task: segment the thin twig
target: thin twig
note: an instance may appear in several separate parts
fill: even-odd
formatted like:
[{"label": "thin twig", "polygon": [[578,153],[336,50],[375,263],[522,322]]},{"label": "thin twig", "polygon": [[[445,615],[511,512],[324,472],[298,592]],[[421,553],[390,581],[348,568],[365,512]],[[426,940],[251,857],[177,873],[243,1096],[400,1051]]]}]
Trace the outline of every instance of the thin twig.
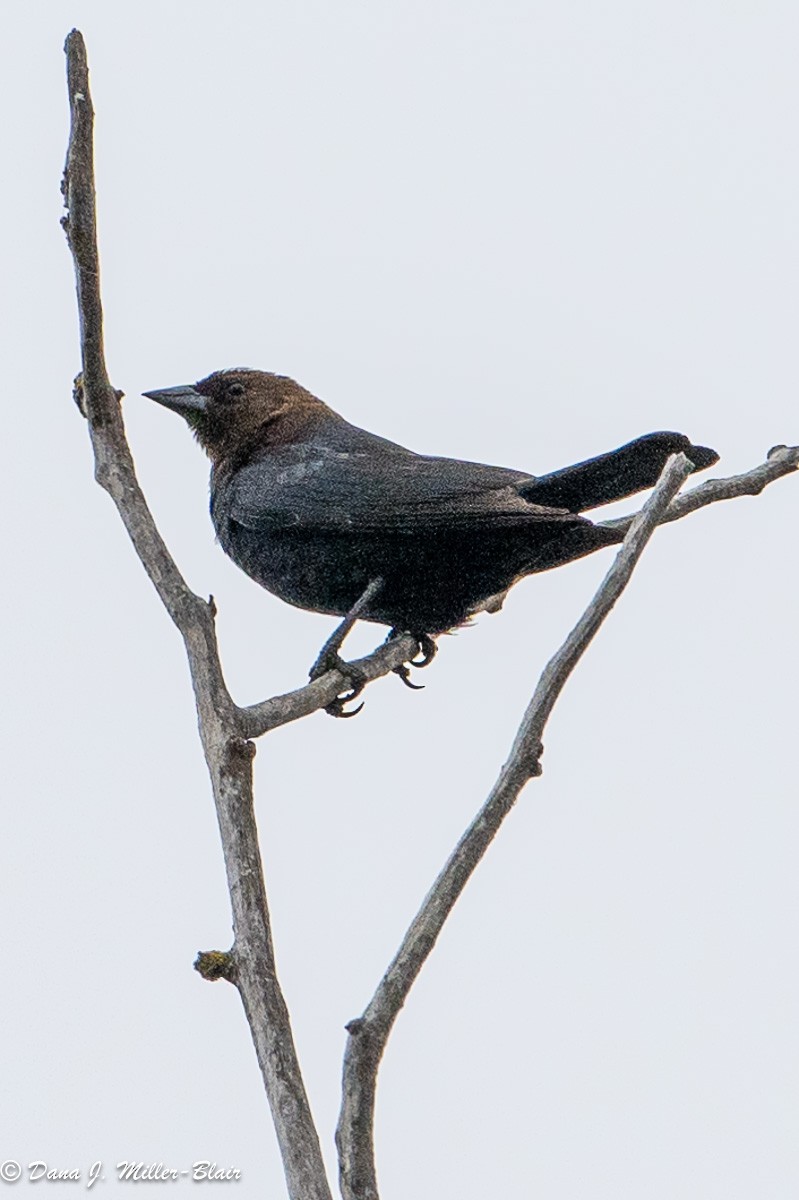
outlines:
[{"label": "thin twig", "polygon": [[652,495],[633,521],[613,564],[588,608],[542,675],[520,725],[510,753],[489,796],[442,869],[362,1017],[350,1022],[344,1060],[342,1104],[336,1136],[339,1158],[340,1182],[343,1200],[379,1200],[374,1155],[374,1109],[378,1068],[393,1024],[456,901],[528,780],[540,773],[541,740],[546,722],[567,680],[579,660],[624,589],[648,541],[692,466],[682,453],[669,459]]},{"label": "thin twig", "polygon": [[[346,671],[334,669],[296,690],[238,710],[240,726],[245,737],[257,737],[283,725],[325,708],[350,685]],[[404,635],[383,644],[366,656],[346,664],[357,675],[370,682],[388,674],[409,661],[418,652],[419,640],[410,635]]]},{"label": "thin twig", "polygon": [[80,321],[83,373],[79,388],[94,450],[97,480],[115,502],[140,559],[183,638],[187,652],[197,706],[201,738],[213,788],[232,903],[234,940],[227,977],[235,982],[243,1001],[267,1092],[292,1200],[331,1200],[320,1148],[295,1050],[287,1008],[276,975],[269,918],[253,809],[252,766],[254,746],[242,737],[237,713],[221,673],[212,606],[190,591],[159,534],[139,486],[125,436],[119,399],[109,380],[104,359],[93,163],[93,115],[84,40],[76,30],[66,40],[68,87],[71,111],[71,129],[63,186],[67,215],[63,221],[74,260]]},{"label": "thin twig", "polygon": [[[769,451],[765,462],[742,474],[722,479],[710,479],[679,496],[671,503],[661,519],[660,524],[665,524],[682,518],[705,506],[720,501],[742,497],[759,495],[767,485],[784,476],[795,473],[799,465],[799,447],[776,446]],[[625,533],[634,519],[634,514],[616,519],[602,522],[602,526]]]}]

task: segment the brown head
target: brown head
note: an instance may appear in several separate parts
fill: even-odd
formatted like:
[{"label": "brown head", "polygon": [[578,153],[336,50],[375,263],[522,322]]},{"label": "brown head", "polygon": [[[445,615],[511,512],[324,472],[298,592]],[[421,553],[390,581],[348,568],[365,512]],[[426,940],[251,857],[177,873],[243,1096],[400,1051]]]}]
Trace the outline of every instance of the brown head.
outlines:
[{"label": "brown head", "polygon": [[262,446],[279,445],[299,440],[323,420],[333,415],[328,406],[288,377],[246,368],[233,368],[213,373],[197,383],[142,393],[183,416],[215,465],[222,465]]}]

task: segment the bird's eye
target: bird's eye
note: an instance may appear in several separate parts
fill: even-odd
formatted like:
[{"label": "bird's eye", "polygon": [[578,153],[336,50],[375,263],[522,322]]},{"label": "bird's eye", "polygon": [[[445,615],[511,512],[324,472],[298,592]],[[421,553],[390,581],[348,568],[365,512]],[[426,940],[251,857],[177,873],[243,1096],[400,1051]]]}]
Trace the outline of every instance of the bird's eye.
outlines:
[{"label": "bird's eye", "polygon": [[245,391],[244,385],[238,382],[232,382],[225,389],[225,395],[227,398],[234,399],[238,398],[244,395]]}]

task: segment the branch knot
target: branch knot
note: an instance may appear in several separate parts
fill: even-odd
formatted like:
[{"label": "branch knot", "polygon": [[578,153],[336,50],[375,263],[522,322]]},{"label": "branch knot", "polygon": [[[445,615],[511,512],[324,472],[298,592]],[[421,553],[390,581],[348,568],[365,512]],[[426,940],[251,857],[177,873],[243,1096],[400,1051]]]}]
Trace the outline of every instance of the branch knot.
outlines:
[{"label": "branch knot", "polygon": [[214,982],[224,978],[229,982],[235,984],[237,980],[236,962],[232,953],[216,951],[198,952],[192,967],[207,981]]}]

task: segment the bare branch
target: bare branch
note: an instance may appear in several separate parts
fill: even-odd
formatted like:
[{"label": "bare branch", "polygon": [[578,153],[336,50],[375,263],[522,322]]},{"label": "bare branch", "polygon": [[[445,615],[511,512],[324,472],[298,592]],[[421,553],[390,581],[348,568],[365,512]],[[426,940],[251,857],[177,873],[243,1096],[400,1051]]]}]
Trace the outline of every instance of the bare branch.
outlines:
[{"label": "bare branch", "polygon": [[[345,672],[334,669],[299,689],[238,710],[240,727],[245,737],[257,737],[278,727],[325,708],[349,685]],[[409,661],[418,649],[418,640],[410,635],[404,635],[382,645],[365,657],[347,664],[354,672],[370,682],[388,674]]]},{"label": "bare branch", "polygon": [[104,357],[93,161],[93,116],[85,46],[81,33],[73,30],[66,42],[68,88],[71,111],[71,129],[63,186],[67,215],[62,219],[75,265],[83,368],[79,389],[81,407],[88,420],[97,480],[113,499],[138,555],[185,642],[195,695],[202,743],[212,783],[232,904],[234,939],[227,975],[238,987],[249,1022],[272,1113],[292,1200],[330,1200],[331,1195],[293,1041],[288,1012],[276,975],[269,918],[253,808],[252,777],[253,744],[242,737],[238,715],[222,676],[212,607],[189,589],[159,534],[138,483],[125,435],[119,394],[110,385]]},{"label": "bare branch", "polygon": [[[770,450],[764,463],[742,474],[722,479],[711,479],[675,498],[661,518],[660,524],[668,523],[686,516],[705,506],[719,501],[760,494],[767,485],[786,475],[794,473],[799,467],[799,447],[776,446]],[[633,514],[618,519],[601,522],[603,526],[626,533],[635,518]]]},{"label": "bare branch", "polygon": [[648,541],[692,466],[682,454],[670,458],[652,495],[634,519],[607,576],[577,625],[543,672],[520,725],[510,753],[487,800],[459,842],[435,882],[362,1017],[351,1022],[344,1061],[342,1106],[336,1135],[343,1200],[379,1200],[374,1157],[373,1125],[377,1075],[382,1055],[395,1020],[456,901],[527,781],[541,772],[542,735],[547,719],[572,671],[624,589]]}]

